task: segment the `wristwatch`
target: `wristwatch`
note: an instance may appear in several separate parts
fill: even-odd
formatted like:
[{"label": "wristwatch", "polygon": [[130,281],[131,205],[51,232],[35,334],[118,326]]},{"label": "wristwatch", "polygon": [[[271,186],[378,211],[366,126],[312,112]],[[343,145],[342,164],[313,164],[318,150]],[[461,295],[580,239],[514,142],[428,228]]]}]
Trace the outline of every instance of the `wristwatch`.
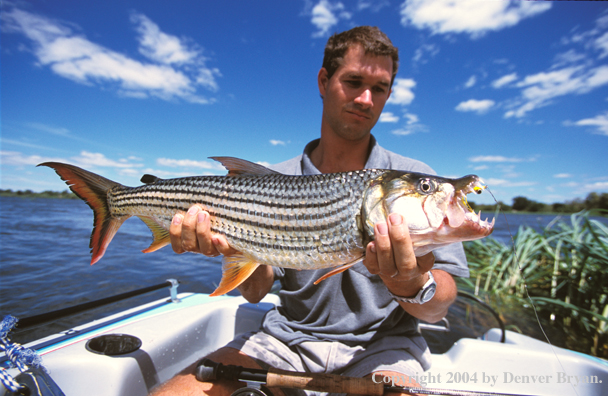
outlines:
[{"label": "wristwatch", "polygon": [[419,304],[423,304],[431,300],[435,294],[436,290],[436,283],[431,271],[428,271],[429,279],[422,287],[416,296],[409,298],[395,295],[391,291],[387,289],[389,293],[392,297],[398,301],[402,302]]}]

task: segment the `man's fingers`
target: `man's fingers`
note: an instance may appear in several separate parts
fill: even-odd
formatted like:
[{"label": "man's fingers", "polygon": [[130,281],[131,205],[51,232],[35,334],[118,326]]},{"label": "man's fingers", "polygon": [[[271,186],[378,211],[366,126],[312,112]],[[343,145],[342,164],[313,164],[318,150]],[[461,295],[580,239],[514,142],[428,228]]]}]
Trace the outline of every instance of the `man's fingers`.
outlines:
[{"label": "man's fingers", "polygon": [[407,225],[402,215],[394,213],[389,216],[389,232],[394,259],[395,268],[389,268],[393,273],[384,273],[396,279],[400,274],[408,280],[411,276],[411,272],[417,270],[417,262]]},{"label": "man's fingers", "polygon": [[[407,225],[402,215],[393,212],[388,218],[387,223],[378,223],[375,227],[375,241],[369,244],[366,253],[367,255],[365,263],[370,273],[375,274],[398,281],[406,281],[411,279],[420,275],[421,270],[414,252],[412,243]],[[430,263],[429,270],[432,265],[431,259],[427,259],[424,263]],[[375,252],[371,249],[374,248]]]},{"label": "man's fingers", "polygon": [[184,251],[195,252],[199,252],[198,244],[198,240],[196,232],[197,228],[197,220],[198,214],[201,210],[200,206],[194,205],[187,212],[184,217],[182,224],[181,237],[181,241]]},{"label": "man's fingers", "polygon": [[214,235],[212,238],[213,245],[217,252],[222,255],[227,256],[237,253],[238,251],[232,248],[228,243],[226,239],[223,235]]},{"label": "man's fingers", "polygon": [[213,239],[216,237],[211,233],[210,218],[209,214],[198,205],[194,205],[185,214],[181,213],[177,213],[174,217],[170,226],[170,238],[172,247],[175,252],[179,254],[186,252],[200,253],[212,257],[221,254],[230,254],[235,252],[228,244],[224,237],[219,236],[219,244],[220,250],[216,249],[216,244]]},{"label": "man's fingers", "polygon": [[198,245],[201,253],[207,256],[213,257],[219,255],[218,251],[214,245],[212,239],[212,234],[210,228],[210,218],[209,214],[205,211],[201,211],[197,213],[196,234]]},{"label": "man's fingers", "polygon": [[170,227],[170,239],[172,248],[176,254],[180,254],[184,253],[181,241],[181,229],[184,217],[182,213],[177,213],[173,218]]},{"label": "man's fingers", "polygon": [[418,265],[423,273],[431,270],[435,262],[435,257],[433,253],[434,252],[430,252],[425,255],[417,258]]},{"label": "man's fingers", "polygon": [[378,274],[386,276],[389,276],[395,273],[396,269],[394,261],[393,251],[389,234],[389,227],[387,223],[377,223],[375,227],[375,244],[378,267]]},{"label": "man's fingers", "polygon": [[379,269],[375,243],[374,240],[367,245],[366,250],[366,254],[364,258],[363,262],[369,272],[374,275],[378,274],[380,272]]}]

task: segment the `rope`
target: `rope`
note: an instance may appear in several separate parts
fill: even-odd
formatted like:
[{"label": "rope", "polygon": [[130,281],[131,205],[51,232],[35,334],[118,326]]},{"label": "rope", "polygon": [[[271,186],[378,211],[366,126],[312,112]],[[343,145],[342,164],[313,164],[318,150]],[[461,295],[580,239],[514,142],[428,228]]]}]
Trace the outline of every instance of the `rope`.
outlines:
[{"label": "rope", "polygon": [[[6,315],[0,324],[0,352],[5,352],[11,363],[22,372],[27,371],[29,367],[37,368],[41,368],[41,358],[33,349],[26,348],[19,344],[10,341],[8,335],[11,330],[16,324],[18,319],[10,315]],[[11,392],[16,393],[26,388],[18,383],[13,377],[9,375],[4,367],[0,367],[0,381],[5,388]]]}]

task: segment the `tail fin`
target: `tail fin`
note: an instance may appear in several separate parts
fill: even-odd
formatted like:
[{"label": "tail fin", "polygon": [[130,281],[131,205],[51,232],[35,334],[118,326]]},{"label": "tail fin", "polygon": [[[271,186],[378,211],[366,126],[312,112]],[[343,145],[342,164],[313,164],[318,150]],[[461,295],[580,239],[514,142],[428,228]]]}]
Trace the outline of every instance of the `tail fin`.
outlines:
[{"label": "tail fin", "polygon": [[56,162],[45,162],[37,166],[47,166],[53,169],[76,195],[87,203],[94,213],[94,225],[90,240],[90,245],[92,257],[91,266],[101,259],[115,234],[125,220],[131,216],[115,217],[111,216],[108,204],[107,197],[108,191],[113,187],[121,185],[103,177],[75,166]]}]

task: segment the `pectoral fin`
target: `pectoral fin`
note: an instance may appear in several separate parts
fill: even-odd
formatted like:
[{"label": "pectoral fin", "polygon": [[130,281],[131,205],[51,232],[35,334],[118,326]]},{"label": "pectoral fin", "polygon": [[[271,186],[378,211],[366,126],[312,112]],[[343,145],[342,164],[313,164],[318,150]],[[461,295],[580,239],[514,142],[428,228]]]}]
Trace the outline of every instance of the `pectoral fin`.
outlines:
[{"label": "pectoral fin", "polygon": [[223,258],[222,269],[223,271],[222,278],[219,285],[216,289],[210,296],[217,296],[222,295],[234,289],[247,279],[256,269],[261,264],[248,258],[241,253],[236,253],[238,254]]},{"label": "pectoral fin", "polygon": [[318,279],[314,282],[315,285],[328,278],[332,276],[340,273],[345,271],[361,260],[361,258],[357,258],[357,259],[351,262],[335,268]]},{"label": "pectoral fin", "polygon": [[170,238],[169,231],[164,228],[159,224],[153,218],[147,217],[139,217],[148,227],[152,233],[154,239],[151,245],[146,249],[142,250],[143,253],[148,253],[153,252],[169,244],[170,242]]}]

